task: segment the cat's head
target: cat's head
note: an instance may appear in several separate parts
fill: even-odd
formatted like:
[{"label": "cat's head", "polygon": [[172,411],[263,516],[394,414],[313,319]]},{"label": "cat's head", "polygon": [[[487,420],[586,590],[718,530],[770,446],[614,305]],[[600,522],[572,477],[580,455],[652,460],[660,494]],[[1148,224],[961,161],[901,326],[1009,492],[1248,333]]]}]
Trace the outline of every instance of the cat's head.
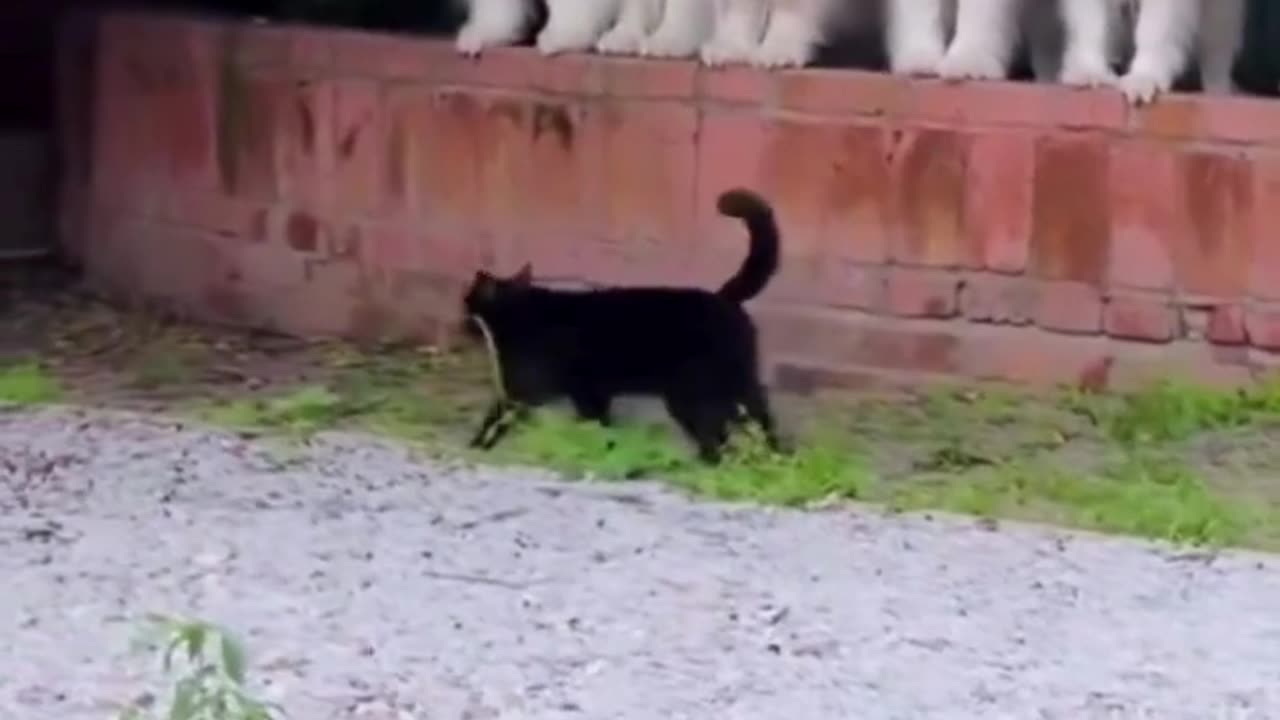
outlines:
[{"label": "cat's head", "polygon": [[464,296],[464,313],[469,318],[476,316],[486,317],[495,307],[519,298],[532,287],[533,276],[531,264],[526,264],[516,273],[508,277],[500,277],[483,270],[477,271]]}]

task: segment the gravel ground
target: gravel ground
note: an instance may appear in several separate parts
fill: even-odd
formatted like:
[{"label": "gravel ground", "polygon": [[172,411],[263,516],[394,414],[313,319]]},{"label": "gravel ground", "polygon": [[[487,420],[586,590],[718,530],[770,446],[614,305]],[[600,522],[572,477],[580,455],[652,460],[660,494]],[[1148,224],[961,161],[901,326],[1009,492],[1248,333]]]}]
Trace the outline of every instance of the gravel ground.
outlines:
[{"label": "gravel ground", "polygon": [[896,517],[846,509],[799,513],[695,503],[653,486],[566,484],[536,471],[480,469],[417,459],[403,449],[368,439],[330,434],[289,455],[273,445],[154,419],[54,409],[0,414],[0,565],[11,589],[0,594],[0,716],[10,720],[103,718],[145,688],[146,671],[126,653],[135,618],[150,610],[192,613],[228,624],[247,639],[261,691],[302,720],[338,718],[827,719],[934,718],[1280,718],[1280,564],[1265,556],[1180,554],[1135,542],[1008,525],[995,532],[968,521]]}]

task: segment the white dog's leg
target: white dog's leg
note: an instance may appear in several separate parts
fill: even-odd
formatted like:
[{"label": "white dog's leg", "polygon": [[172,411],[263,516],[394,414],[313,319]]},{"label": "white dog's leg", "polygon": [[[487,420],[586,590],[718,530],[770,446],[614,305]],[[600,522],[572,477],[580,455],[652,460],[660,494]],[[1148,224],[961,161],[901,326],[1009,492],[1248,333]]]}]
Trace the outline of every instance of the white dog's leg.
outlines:
[{"label": "white dog's leg", "polygon": [[597,41],[617,20],[620,0],[547,0],[548,18],[546,24],[539,34],[537,40],[538,49],[546,56],[566,52],[581,52],[593,49]]},{"label": "white dog's leg", "polygon": [[715,22],[715,7],[712,0],[667,0],[659,26],[645,41],[642,48],[642,54],[655,57],[691,57],[696,55],[701,47],[711,36]]},{"label": "white dog's leg", "polygon": [[810,63],[824,37],[830,3],[825,0],[773,0],[773,8],[763,40],[755,52],[752,61],[756,66],[764,68],[801,67]]},{"label": "white dog's leg", "polygon": [[1150,102],[1159,94],[1169,91],[1177,77],[1185,70],[1196,39],[1200,13],[1199,0],[1143,0],[1140,6],[1135,35],[1135,54],[1127,71],[1117,84],[1130,101],[1136,104]]},{"label": "white dog's leg", "polygon": [[701,56],[704,63],[710,66],[749,62],[761,40],[768,20],[768,0],[715,0],[716,9],[715,28],[711,38],[701,49]]},{"label": "white dog's leg", "polygon": [[604,34],[596,44],[596,48],[599,52],[609,54],[635,54],[639,53],[647,36],[658,23],[663,14],[663,0],[623,0],[615,26]]},{"label": "white dog's leg", "polygon": [[1023,17],[1022,24],[1026,37],[1034,77],[1039,82],[1057,82],[1061,74],[1062,66],[1062,58],[1065,48],[1063,23],[1056,2],[1047,2],[1043,0],[1026,0],[1023,4]]},{"label": "white dog's leg", "polygon": [[959,0],[956,21],[955,37],[938,67],[938,73],[941,77],[955,79],[1004,79],[1008,73],[1008,67],[1020,36],[1019,25],[1022,18],[1021,0]]},{"label": "white dog's leg", "polygon": [[532,14],[530,3],[526,0],[464,0],[461,4],[468,8],[467,20],[456,36],[455,46],[459,53],[473,56],[490,47],[515,44],[525,31]]},{"label": "white dog's leg", "polygon": [[947,8],[944,4],[954,0],[889,0],[887,10],[887,41],[891,69],[894,73],[913,75],[934,75],[944,56],[947,32],[946,13]]},{"label": "white dog's leg", "polygon": [[1064,38],[1064,49],[1059,81],[1067,85],[1086,87],[1099,87],[1112,85],[1117,81],[1110,62],[1116,35],[1122,32],[1123,21],[1120,4],[1115,0],[1058,0],[1060,16],[1063,24]]},{"label": "white dog's leg", "polygon": [[1247,7],[1246,0],[1202,0],[1202,9],[1200,35],[1200,70],[1203,89],[1206,93],[1219,94],[1229,94],[1235,89],[1232,74],[1233,65],[1242,45]]}]

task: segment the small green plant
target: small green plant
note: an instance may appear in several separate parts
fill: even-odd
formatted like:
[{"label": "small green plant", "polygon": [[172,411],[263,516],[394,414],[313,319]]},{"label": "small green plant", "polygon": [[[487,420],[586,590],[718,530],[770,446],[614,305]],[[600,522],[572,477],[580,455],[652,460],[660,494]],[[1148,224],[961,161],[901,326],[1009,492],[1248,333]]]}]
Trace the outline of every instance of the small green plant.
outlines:
[{"label": "small green plant", "polygon": [[58,380],[52,376],[37,362],[31,361],[0,368],[0,404],[29,405],[56,402],[62,397],[62,387]]},{"label": "small green plant", "polygon": [[120,720],[145,720],[162,717],[168,720],[270,720],[283,714],[277,709],[251,696],[245,689],[247,662],[243,646],[228,631],[205,621],[153,615],[148,617],[144,632],[135,645],[135,650],[159,655],[164,674],[171,677],[177,672],[172,688],[168,710],[158,715],[140,703],[132,703],[119,714]]},{"label": "small green plant", "polygon": [[545,465],[567,473],[592,476],[605,480],[621,480],[672,472],[688,465],[690,461],[671,441],[663,427],[653,424],[620,424],[608,429],[596,423],[579,421],[565,413],[553,410],[534,411],[527,423],[513,431],[502,452],[503,457]]},{"label": "small green plant", "polygon": [[309,434],[331,427],[355,410],[341,396],[324,386],[312,385],[298,388],[288,393],[266,398],[240,399],[207,408],[203,414],[210,421],[235,428],[258,430],[280,430],[300,434]]},{"label": "small green plant", "polygon": [[1068,398],[1069,407],[1088,418],[1110,439],[1125,446],[1155,444],[1182,441],[1202,431],[1248,426],[1261,420],[1280,418],[1280,383],[1274,380],[1231,391],[1227,391],[1164,379],[1136,392],[1109,397],[1075,394]]}]

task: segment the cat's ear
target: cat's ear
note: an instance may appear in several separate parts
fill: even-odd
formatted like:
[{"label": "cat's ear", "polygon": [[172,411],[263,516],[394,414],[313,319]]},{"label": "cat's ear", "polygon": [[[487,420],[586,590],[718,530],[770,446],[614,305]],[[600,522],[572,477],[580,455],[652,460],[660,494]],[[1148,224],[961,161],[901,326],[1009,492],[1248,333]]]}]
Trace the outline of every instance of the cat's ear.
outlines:
[{"label": "cat's ear", "polygon": [[516,274],[511,277],[511,282],[519,286],[530,286],[533,281],[533,272],[531,263],[526,263]]},{"label": "cat's ear", "polygon": [[475,297],[481,300],[491,300],[497,293],[499,284],[497,279],[485,271],[477,271],[473,279],[472,286],[472,291]]}]

